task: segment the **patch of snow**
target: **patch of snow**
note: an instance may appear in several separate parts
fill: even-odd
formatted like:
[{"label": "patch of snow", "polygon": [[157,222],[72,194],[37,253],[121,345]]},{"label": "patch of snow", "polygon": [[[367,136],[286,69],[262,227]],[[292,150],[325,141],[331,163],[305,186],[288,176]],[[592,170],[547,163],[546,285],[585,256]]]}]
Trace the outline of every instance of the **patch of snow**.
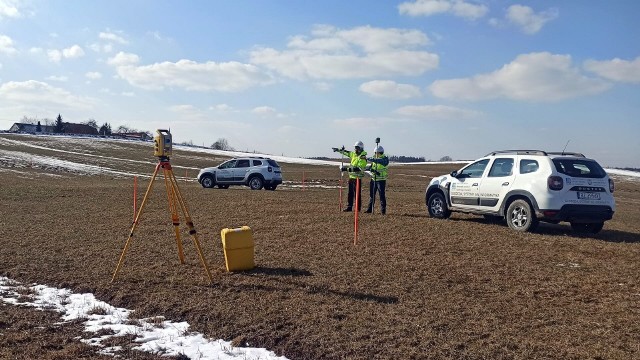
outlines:
[{"label": "patch of snow", "polygon": [[18,298],[25,299],[24,295],[20,296],[17,289],[25,286],[6,277],[0,277],[0,300],[13,305],[30,306],[44,310],[54,310],[61,313],[63,321],[84,320],[86,332],[98,332],[105,329],[113,331],[114,334],[87,339],[83,341],[93,346],[99,346],[101,354],[115,355],[120,347],[105,347],[100,343],[108,338],[129,335],[136,335],[134,342],[141,344],[133,349],[169,356],[176,356],[183,354],[192,359],[210,360],[217,359],[263,359],[286,360],[286,357],[279,357],[274,353],[263,348],[243,348],[233,347],[229,341],[208,339],[199,333],[189,332],[189,323],[181,322],[163,321],[159,324],[156,317],[132,321],[128,319],[133,311],[122,308],[117,308],[98,300],[90,293],[76,294],[67,289],[60,289],[39,285],[27,286],[34,293],[32,301],[18,301]]}]

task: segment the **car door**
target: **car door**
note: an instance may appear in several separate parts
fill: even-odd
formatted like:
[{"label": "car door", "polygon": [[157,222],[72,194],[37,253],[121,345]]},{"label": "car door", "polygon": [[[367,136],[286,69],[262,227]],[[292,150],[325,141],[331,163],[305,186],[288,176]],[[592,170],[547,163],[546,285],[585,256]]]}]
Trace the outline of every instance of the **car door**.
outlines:
[{"label": "car door", "polygon": [[512,186],[515,179],[515,174],[514,167],[515,161],[514,157],[501,157],[494,159],[490,166],[489,170],[483,178],[480,184],[479,195],[479,205],[482,209],[496,211],[500,208],[501,202]]},{"label": "car door", "polygon": [[238,183],[239,182],[243,182],[245,179],[246,174],[250,169],[250,160],[248,159],[239,159],[236,164],[233,170],[233,172],[234,182]]},{"label": "car door", "polygon": [[216,173],[216,183],[228,183],[233,181],[234,172],[233,173],[237,160],[233,159],[226,162],[218,166]]},{"label": "car door", "polygon": [[479,189],[482,177],[489,162],[489,159],[481,159],[467,166],[460,171],[456,172],[455,176],[451,181],[451,185],[449,191],[450,201],[452,205],[462,208],[475,209],[479,207]]}]

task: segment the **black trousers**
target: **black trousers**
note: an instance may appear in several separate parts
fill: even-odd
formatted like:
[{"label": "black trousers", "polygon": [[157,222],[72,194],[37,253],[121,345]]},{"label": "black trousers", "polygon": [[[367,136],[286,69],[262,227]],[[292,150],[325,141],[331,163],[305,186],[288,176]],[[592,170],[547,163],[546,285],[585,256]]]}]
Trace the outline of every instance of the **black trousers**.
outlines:
[{"label": "black trousers", "polygon": [[385,191],[386,187],[386,180],[380,180],[374,181],[373,178],[370,182],[370,195],[368,209],[372,211],[372,206],[375,200],[376,192],[379,192],[381,210],[384,214],[386,211],[386,195]]},{"label": "black trousers", "polygon": [[[348,189],[347,208],[353,209],[355,191],[356,193],[356,179],[354,179],[350,178],[348,182]],[[360,180],[360,185],[358,195],[359,202],[358,207],[358,211],[361,210],[363,200],[362,197],[362,192],[363,182],[361,178]]]}]

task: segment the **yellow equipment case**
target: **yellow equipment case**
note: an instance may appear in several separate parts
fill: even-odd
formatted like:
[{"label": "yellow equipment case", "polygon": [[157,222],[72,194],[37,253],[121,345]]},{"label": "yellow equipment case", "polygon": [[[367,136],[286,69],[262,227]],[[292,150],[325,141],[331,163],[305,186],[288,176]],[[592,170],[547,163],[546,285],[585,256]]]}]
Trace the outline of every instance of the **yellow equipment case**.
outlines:
[{"label": "yellow equipment case", "polygon": [[249,270],[255,268],[254,255],[254,242],[251,228],[247,226],[241,226],[243,227],[233,229],[225,228],[221,230],[221,237],[224,251],[226,267],[227,271],[232,271]]}]

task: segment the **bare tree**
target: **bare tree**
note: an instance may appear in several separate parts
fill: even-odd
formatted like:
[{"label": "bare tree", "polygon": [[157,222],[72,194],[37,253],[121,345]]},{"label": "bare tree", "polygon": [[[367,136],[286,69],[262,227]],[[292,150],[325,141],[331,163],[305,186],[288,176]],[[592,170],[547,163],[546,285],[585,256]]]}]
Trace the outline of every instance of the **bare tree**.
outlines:
[{"label": "bare tree", "polygon": [[228,142],[227,139],[223,138],[220,138],[215,142],[211,145],[212,150],[213,149],[220,150],[232,151],[235,149],[231,147]]},{"label": "bare tree", "polygon": [[98,130],[100,127],[97,123],[95,119],[91,118],[84,122],[83,123],[83,124],[88,125]]},{"label": "bare tree", "polygon": [[454,160],[449,156],[444,156],[439,159],[440,162],[449,162]]},{"label": "bare tree", "polygon": [[20,122],[26,124],[37,124],[38,122],[37,118],[30,118],[24,115],[20,121]]}]

